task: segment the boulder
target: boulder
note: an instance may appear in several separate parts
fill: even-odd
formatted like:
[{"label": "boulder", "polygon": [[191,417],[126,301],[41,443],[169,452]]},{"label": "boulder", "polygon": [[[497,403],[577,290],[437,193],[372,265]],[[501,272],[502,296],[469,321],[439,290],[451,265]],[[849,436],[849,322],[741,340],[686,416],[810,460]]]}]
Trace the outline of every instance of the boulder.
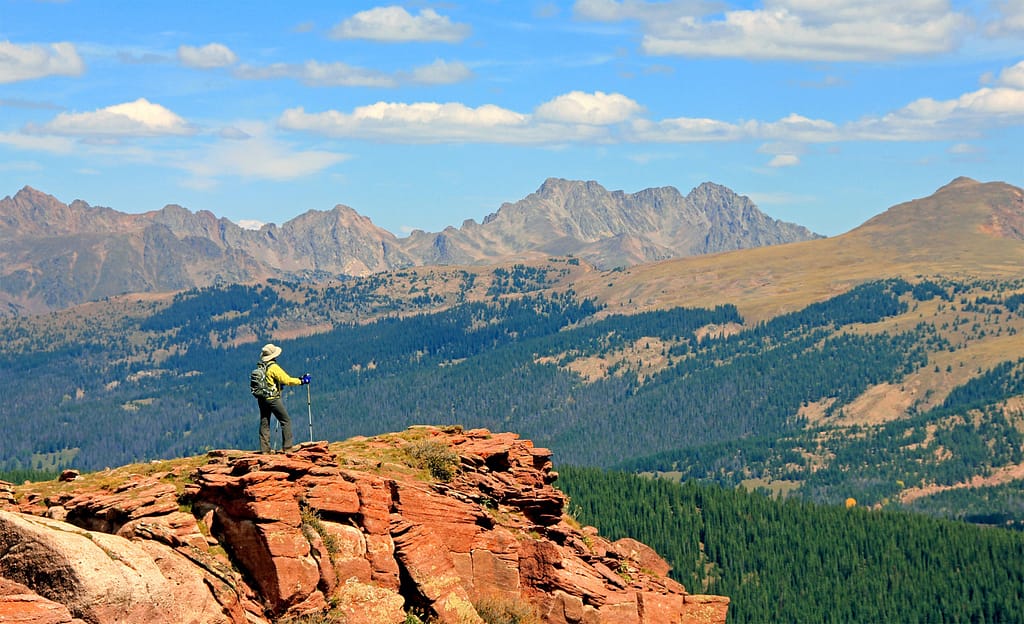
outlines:
[{"label": "boulder", "polygon": [[136,543],[114,535],[91,532],[56,520],[0,511],[0,576],[21,583],[38,595],[65,606],[71,615],[94,624],[111,624],[131,621],[173,624],[231,624],[231,620],[205,584],[200,570],[171,549],[156,542]]}]

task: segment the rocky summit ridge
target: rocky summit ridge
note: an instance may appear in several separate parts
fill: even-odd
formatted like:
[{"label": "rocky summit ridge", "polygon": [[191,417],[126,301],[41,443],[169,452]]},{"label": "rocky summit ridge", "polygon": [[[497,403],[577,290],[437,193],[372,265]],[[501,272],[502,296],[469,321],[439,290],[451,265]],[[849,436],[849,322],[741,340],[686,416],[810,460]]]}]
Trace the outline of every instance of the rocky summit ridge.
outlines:
[{"label": "rocky summit ridge", "polygon": [[279,622],[403,624],[417,618],[436,623],[487,624],[487,614],[529,612],[532,621],[547,624],[672,624],[725,622],[728,598],[693,594],[667,576],[670,566],[648,546],[627,538],[612,542],[562,514],[567,499],[555,486],[550,452],[512,434],[456,428],[415,427],[401,433],[332,443],[310,441],[283,455],[218,449],[203,456],[80,475],[70,472],[57,481],[0,487],[0,621],[39,624],[109,624],[125,622],[160,622],[164,624],[253,624]]},{"label": "rocky summit ridge", "polygon": [[812,239],[818,237],[805,228],[766,217],[750,200],[720,186],[705,182],[685,197],[671,186],[631,193],[607,190],[597,183],[551,178],[525,199],[503,205],[480,223],[470,220],[436,233],[417,231],[403,239],[377,226],[351,208],[340,204],[327,211],[310,210],[280,225],[271,223],[252,231],[204,210],[194,213],[176,204],[140,214],[128,214],[76,200],[68,205],[29,186],[0,201],[0,304],[13,313],[45,312],[124,293],[163,292],[228,283],[257,281],[273,277],[321,275],[361,276],[415,266],[486,264],[573,255],[601,269],[628,266],[651,261]]}]

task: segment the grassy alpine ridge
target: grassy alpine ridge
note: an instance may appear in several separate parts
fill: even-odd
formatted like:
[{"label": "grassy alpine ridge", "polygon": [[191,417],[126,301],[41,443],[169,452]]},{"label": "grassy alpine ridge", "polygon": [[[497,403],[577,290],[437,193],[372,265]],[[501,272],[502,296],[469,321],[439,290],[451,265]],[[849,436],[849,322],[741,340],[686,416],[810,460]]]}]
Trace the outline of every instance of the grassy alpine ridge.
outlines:
[{"label": "grassy alpine ridge", "polygon": [[557,485],[571,497],[570,511],[583,523],[593,523],[608,538],[632,537],[652,546],[674,566],[670,574],[690,590],[730,596],[729,621],[733,624],[773,622],[831,622],[875,624],[879,622],[1020,622],[1024,592],[1024,533],[932,518],[919,514],[820,505],[796,499],[775,500],[761,493],[691,481],[683,484],[597,469],[560,466]]}]

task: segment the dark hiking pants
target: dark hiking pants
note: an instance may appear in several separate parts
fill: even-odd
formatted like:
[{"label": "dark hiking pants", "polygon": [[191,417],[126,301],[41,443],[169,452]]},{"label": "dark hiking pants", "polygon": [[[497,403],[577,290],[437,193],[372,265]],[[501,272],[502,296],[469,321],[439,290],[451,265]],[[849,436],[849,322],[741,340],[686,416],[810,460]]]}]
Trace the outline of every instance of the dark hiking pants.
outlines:
[{"label": "dark hiking pants", "polygon": [[293,444],[293,436],[290,418],[281,397],[277,397],[269,399],[258,399],[260,412],[259,440],[261,453],[270,453],[270,417],[272,413],[280,423],[282,436],[282,449],[287,452]]}]

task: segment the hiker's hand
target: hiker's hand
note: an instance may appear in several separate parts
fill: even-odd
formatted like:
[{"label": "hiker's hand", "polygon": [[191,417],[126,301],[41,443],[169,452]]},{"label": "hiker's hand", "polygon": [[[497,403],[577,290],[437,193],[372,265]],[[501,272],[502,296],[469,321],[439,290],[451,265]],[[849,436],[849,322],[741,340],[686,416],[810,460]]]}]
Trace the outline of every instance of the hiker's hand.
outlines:
[{"label": "hiker's hand", "polygon": [[311,377],[309,373],[305,373],[300,379],[300,380],[303,385],[308,384],[310,383],[311,379]]}]

